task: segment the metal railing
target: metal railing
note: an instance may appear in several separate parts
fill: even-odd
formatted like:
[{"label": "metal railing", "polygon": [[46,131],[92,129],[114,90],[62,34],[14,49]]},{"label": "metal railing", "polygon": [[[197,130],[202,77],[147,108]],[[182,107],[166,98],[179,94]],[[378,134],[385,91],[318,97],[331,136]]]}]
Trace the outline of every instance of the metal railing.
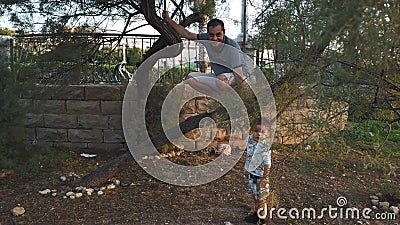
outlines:
[{"label": "metal railing", "polygon": [[[16,36],[12,42],[10,51],[13,69],[17,70],[20,80],[32,79],[39,83],[66,83],[70,84],[97,83],[119,83],[124,82],[124,74],[115,74],[124,72],[132,74],[135,72],[138,63],[142,61],[143,56],[159,37],[158,35],[129,34],[123,35],[112,33],[68,33],[60,35],[52,35],[36,34]],[[181,79],[188,70],[199,70],[198,57],[198,46],[193,42],[187,42],[181,55],[174,59],[159,60],[156,64],[154,70],[156,76],[160,77],[161,74],[172,68],[177,69],[180,74],[177,79]],[[120,66],[124,66],[122,71]]]}]

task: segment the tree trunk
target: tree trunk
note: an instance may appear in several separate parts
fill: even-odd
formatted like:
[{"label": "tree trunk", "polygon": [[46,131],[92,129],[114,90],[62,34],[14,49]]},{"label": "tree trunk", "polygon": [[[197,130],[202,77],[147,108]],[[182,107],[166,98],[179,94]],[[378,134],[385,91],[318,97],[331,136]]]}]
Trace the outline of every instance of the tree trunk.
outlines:
[{"label": "tree trunk", "polygon": [[[118,157],[110,161],[110,162],[85,176],[76,185],[88,187],[92,187],[97,186],[114,177],[118,173],[123,170],[133,162],[132,159],[131,153],[128,151]],[[187,118],[186,120],[179,124],[180,130],[181,128],[182,133],[186,133],[194,129],[199,127],[200,120],[206,117],[211,117],[213,113],[205,113]],[[168,143],[168,139],[164,133],[162,133],[151,139],[155,147],[158,148]]]},{"label": "tree trunk", "polygon": [[[176,44],[182,42],[182,41],[176,31],[158,17],[155,10],[155,1],[141,0],[141,10],[147,22],[160,33],[161,37],[155,42],[143,58],[141,62],[138,66],[148,59],[153,54],[167,46]],[[112,160],[108,163],[87,175],[83,177],[79,184],[83,186],[96,186],[113,177],[119,172],[126,168],[132,161],[132,157],[129,151]],[[178,125],[183,133],[186,133],[194,129],[199,127],[199,123],[202,118],[211,117],[211,113],[206,113],[194,116],[187,119]],[[186,27],[195,22],[203,22],[202,18],[199,14],[194,13],[183,20],[180,24],[185,27]],[[157,148],[162,146],[168,143],[168,140],[164,133],[152,138],[153,145]],[[140,74],[143,78],[149,77],[151,70],[150,68],[156,63],[158,59],[152,59],[151,62],[147,62]],[[176,55],[179,55],[182,49],[177,49]],[[142,83],[137,85],[145,85],[147,81],[143,81]]]}]

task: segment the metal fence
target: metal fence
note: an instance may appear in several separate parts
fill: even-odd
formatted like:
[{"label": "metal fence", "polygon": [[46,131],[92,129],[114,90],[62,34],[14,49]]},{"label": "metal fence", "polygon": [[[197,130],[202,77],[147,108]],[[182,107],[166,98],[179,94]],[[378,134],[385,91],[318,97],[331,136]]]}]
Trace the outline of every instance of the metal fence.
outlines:
[{"label": "metal fence", "polygon": [[[61,35],[26,35],[16,36],[11,43],[10,56],[12,68],[18,72],[20,80],[32,79],[39,83],[67,83],[71,84],[96,83],[119,83],[124,82],[124,77],[120,73],[134,73],[138,63],[142,61],[143,56],[159,37],[158,35],[129,34],[122,36],[120,34],[104,33],[87,34],[81,33],[69,33]],[[155,76],[160,77],[161,74],[172,68],[179,72],[179,76],[183,76],[188,71],[199,71],[199,48],[196,42],[185,42],[183,51],[180,56],[170,59],[159,60],[154,67]],[[120,70],[123,65],[124,70]]]}]

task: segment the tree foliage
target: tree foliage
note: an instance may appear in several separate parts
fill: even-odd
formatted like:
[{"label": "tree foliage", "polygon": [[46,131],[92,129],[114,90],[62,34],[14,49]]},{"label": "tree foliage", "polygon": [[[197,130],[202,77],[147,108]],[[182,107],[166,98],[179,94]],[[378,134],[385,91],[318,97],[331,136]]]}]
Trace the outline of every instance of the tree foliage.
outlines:
[{"label": "tree foliage", "polygon": [[279,109],[284,110],[285,106],[296,97],[308,95],[318,96],[320,107],[325,107],[333,100],[347,103],[349,107],[350,119],[383,119],[391,123],[400,120],[400,81],[399,46],[400,2],[391,0],[365,1],[305,1],[299,0],[289,1],[264,0],[265,7],[256,18],[254,26],[259,30],[253,41],[253,45],[260,49],[273,49],[275,70],[278,75],[272,84],[277,101]]}]

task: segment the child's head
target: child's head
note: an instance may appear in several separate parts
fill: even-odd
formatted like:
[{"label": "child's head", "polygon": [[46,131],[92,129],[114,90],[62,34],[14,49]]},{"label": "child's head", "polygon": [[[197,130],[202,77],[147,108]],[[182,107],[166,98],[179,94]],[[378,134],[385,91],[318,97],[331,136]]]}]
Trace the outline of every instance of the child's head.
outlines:
[{"label": "child's head", "polygon": [[250,132],[254,140],[257,142],[261,139],[264,139],[269,136],[269,130],[267,125],[266,124],[262,124],[262,119],[260,118],[255,118],[252,123],[251,126],[251,132]]}]

